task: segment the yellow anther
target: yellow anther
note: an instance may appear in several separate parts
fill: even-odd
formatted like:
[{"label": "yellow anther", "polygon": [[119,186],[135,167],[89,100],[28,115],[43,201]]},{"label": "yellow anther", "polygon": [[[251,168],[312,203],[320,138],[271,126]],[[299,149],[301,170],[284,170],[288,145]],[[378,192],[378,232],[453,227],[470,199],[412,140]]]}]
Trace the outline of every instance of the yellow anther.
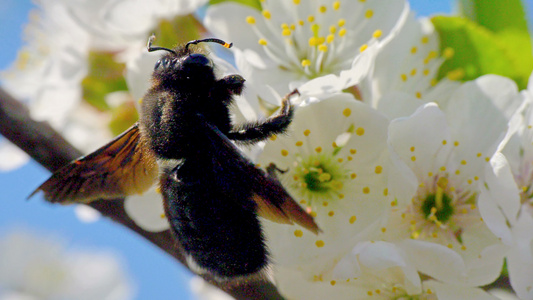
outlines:
[{"label": "yellow anther", "polygon": [[267,41],[264,39],[259,39],[258,43],[261,45],[266,46],[267,45]]},{"label": "yellow anther", "polygon": [[327,173],[320,174],[318,178],[320,182],[323,182],[331,180],[331,175]]},{"label": "yellow anther", "polygon": [[314,37],[310,37],[308,41],[310,47],[314,47],[318,45],[318,38]]},{"label": "yellow anther", "polygon": [[256,22],[255,18],[251,16],[249,16],[246,18],[246,22],[249,24],[255,24]]},{"label": "yellow anther", "polygon": [[342,113],[345,117],[349,117],[351,114],[351,109],[349,108],[345,108],[347,109],[344,109]]},{"label": "yellow anther", "polygon": [[339,30],[338,35],[341,37],[345,36],[347,32],[348,31],[344,28],[343,28]]},{"label": "yellow anther", "polygon": [[457,69],[450,71],[446,74],[446,77],[450,80],[456,81],[460,80],[465,77],[465,73],[464,69],[460,68],[457,68]]},{"label": "yellow anther", "polygon": [[265,19],[269,19],[271,18],[271,14],[270,11],[266,10],[263,10],[262,13],[263,17],[267,18]]},{"label": "yellow anther", "polygon": [[360,48],[359,50],[361,53],[365,51],[368,47],[368,45],[367,44],[363,44]]},{"label": "yellow anther", "polygon": [[302,67],[306,67],[311,65],[311,61],[307,59],[303,59],[301,62]]}]

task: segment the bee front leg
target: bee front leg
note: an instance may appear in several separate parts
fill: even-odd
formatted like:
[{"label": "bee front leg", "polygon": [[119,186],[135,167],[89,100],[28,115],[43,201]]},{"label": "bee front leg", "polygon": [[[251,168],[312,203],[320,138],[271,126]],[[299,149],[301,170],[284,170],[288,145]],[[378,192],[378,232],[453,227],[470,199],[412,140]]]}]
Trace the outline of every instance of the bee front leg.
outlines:
[{"label": "bee front leg", "polygon": [[294,108],[290,102],[290,98],[294,95],[299,95],[298,89],[286,95],[283,99],[279,113],[263,120],[241,124],[228,133],[227,137],[230,139],[242,144],[252,145],[256,143],[267,139],[277,134],[280,134],[285,132],[292,121],[294,113]]}]

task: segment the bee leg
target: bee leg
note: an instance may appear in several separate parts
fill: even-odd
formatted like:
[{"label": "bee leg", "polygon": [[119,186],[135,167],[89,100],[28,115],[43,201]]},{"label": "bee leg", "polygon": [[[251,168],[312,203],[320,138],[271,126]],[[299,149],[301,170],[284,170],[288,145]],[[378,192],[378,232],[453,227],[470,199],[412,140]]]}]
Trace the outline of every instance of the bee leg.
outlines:
[{"label": "bee leg", "polygon": [[239,95],[241,94],[244,87],[244,85],[245,79],[239,75],[233,74],[235,75],[229,75],[224,77],[217,82],[218,87],[219,86],[223,89],[229,92],[233,95]]},{"label": "bee leg", "polygon": [[283,170],[277,167],[274,163],[270,163],[266,168],[267,174],[272,177],[278,179],[277,176],[278,173],[284,174],[285,173],[289,170]]},{"label": "bee leg", "polygon": [[247,144],[252,145],[256,143],[267,139],[277,134],[285,133],[293,118],[294,112],[294,108],[290,103],[290,97],[300,93],[296,90],[283,97],[281,108],[278,114],[270,117],[266,119],[254,122],[251,122],[239,125],[227,134],[228,138],[242,144]]}]

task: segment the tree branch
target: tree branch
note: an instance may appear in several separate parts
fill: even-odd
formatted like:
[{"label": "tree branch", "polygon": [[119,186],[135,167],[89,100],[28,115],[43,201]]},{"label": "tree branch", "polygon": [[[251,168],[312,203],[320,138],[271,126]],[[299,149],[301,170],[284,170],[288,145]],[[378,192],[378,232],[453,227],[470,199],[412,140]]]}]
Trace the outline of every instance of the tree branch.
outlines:
[{"label": "tree branch", "polygon": [[[22,103],[11,96],[4,89],[0,88],[0,134],[7,138],[49,171],[53,172],[83,154],[67,141],[46,122],[38,122],[31,119],[28,108]],[[169,230],[155,233],[146,231],[135,224],[125,211],[124,206],[124,199],[111,200],[99,200],[88,204],[105,216],[125,226],[157,246],[186,266],[183,254]],[[203,278],[220,288],[237,299],[251,299],[282,300],[283,298],[272,283],[255,281],[251,282],[243,282],[236,286],[231,286],[220,284],[207,275]]]}]

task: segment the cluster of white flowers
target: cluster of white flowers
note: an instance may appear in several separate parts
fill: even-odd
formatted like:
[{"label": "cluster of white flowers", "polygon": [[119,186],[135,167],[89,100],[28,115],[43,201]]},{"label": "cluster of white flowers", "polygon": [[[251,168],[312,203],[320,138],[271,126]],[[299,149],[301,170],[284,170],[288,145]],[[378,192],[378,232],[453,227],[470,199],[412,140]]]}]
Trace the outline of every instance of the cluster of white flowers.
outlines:
[{"label": "cluster of white flowers", "polygon": [[91,299],[120,300],[132,299],[133,287],[116,256],[110,253],[89,251],[78,251],[66,250],[64,243],[56,239],[39,237],[23,231],[16,231],[0,239],[0,299],[5,300],[71,299],[87,300]]},{"label": "cluster of white flowers", "polygon": [[512,286],[521,299],[533,298],[532,230],[533,134],[529,91],[520,93],[511,79],[493,75],[486,75],[472,82],[460,83],[446,79],[438,81],[435,75],[443,61],[453,56],[452,48],[440,53],[438,36],[428,20],[415,18],[405,1],[389,1],[386,5],[378,1],[313,1],[304,5],[298,1],[262,0],[262,12],[231,2],[208,7],[205,23],[220,38],[235,41],[236,67],[247,76],[248,85],[256,94],[246,95],[253,108],[263,99],[273,103],[293,88],[299,88],[301,95],[290,132],[267,143],[256,161],[261,167],[272,163],[289,171],[280,175],[283,184],[295,199],[313,215],[323,232],[317,236],[300,227],[264,222],[270,249],[275,263],[274,278],[282,294],[292,299],[497,299],[478,287],[490,284],[499,277],[506,257]]},{"label": "cluster of white flowers", "polygon": [[[302,228],[263,221],[272,257],[275,283],[287,299],[498,299],[479,288],[493,282],[499,277],[506,259],[511,285],[520,299],[533,299],[533,79],[527,90],[520,92],[512,79],[488,74],[471,82],[461,83],[447,79],[437,80],[437,72],[443,61],[453,56],[454,49],[439,50],[439,38],[429,19],[416,19],[406,0],[311,1],[261,0],[262,11],[232,0],[209,6],[202,22],[215,36],[233,42],[236,68],[247,80],[246,93],[236,102],[243,118],[260,116],[292,89],[298,88],[301,95],[295,102],[296,112],[288,134],[275,137],[262,148],[255,161],[262,167],[272,163],[289,171],[279,175],[284,187],[313,216],[323,232],[316,236]],[[71,65],[75,57],[85,57],[88,46],[128,48],[127,75],[130,91],[137,99],[144,93],[148,76],[153,68],[153,59],[131,54],[140,49],[157,19],[195,10],[203,0],[185,9],[171,1],[158,0],[159,6],[141,2],[99,0],[100,6],[81,0],[61,3],[76,30],[83,31],[83,42],[74,44],[84,50],[74,50],[63,42],[49,42],[45,49],[70,68],[55,64],[53,69],[42,65],[41,71],[72,79],[61,82],[72,88],[86,68],[78,58],[78,68]],[[161,204],[139,197],[126,204],[126,210],[139,225],[152,232],[168,229]],[[62,92],[42,91],[47,85],[26,92],[39,93],[39,98],[58,96],[64,104],[79,98]],[[49,100],[40,100],[40,107],[50,107]],[[32,46],[32,51],[41,51],[42,47]],[[70,114],[72,104],[64,109]],[[62,2],[47,0],[43,4]],[[64,52],[52,51],[51,46]],[[125,14],[129,9],[137,13]]]}]

